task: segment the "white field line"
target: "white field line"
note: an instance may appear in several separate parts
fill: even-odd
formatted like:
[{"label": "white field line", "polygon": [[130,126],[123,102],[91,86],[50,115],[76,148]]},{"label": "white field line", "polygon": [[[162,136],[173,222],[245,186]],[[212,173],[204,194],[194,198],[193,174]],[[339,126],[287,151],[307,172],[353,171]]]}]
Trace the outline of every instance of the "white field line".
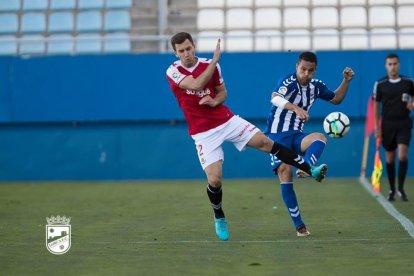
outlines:
[{"label": "white field line", "polygon": [[403,215],[389,202],[387,200],[382,194],[374,192],[371,185],[368,180],[364,177],[360,177],[359,180],[360,184],[377,200],[388,213],[398,221],[413,239],[414,239],[414,224],[407,218]]},{"label": "white field line", "polygon": [[[376,243],[381,242],[393,242],[391,243],[399,242],[404,243],[413,239],[409,238],[399,238],[390,240],[388,237],[380,238],[355,238],[333,239],[314,239],[311,237],[304,238],[299,238],[292,240],[231,240],[227,241],[213,240],[182,240],[148,241],[128,241],[124,242],[114,241],[99,241],[77,242],[72,242],[72,244],[101,245],[121,244],[140,245],[152,245],[175,244],[208,244],[221,243],[244,244],[266,244],[289,243],[302,243],[305,239],[307,243],[308,242],[321,243],[338,243],[361,242],[372,242]],[[0,246],[8,247],[19,246],[27,246],[27,243],[19,242],[15,242],[11,243],[3,242]]]}]

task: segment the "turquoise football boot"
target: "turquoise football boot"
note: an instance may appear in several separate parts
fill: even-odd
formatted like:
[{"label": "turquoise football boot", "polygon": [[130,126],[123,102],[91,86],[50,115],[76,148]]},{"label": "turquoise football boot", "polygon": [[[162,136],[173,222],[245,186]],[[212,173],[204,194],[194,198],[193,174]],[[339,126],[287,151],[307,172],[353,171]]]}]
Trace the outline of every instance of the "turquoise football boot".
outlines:
[{"label": "turquoise football boot", "polygon": [[320,182],[324,179],[328,169],[328,167],[326,164],[322,164],[318,166],[311,166],[311,172],[312,176],[316,181]]},{"label": "turquoise football boot", "polygon": [[217,235],[219,239],[225,241],[229,239],[229,232],[227,224],[226,218],[220,218],[218,219],[214,218],[216,235]]}]

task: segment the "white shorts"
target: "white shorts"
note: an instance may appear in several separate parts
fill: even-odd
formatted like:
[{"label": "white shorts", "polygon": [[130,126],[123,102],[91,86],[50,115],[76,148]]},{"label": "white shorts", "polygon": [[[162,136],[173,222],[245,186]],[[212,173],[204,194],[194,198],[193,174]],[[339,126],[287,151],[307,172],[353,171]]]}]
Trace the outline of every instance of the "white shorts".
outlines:
[{"label": "white shorts", "polygon": [[238,116],[235,115],[227,122],[217,127],[201,133],[190,136],[194,139],[199,160],[203,170],[209,165],[217,161],[222,160],[224,161],[224,154],[222,148],[223,141],[229,141],[233,143],[236,148],[240,151],[244,150],[247,144],[256,133],[260,131],[256,126]]}]

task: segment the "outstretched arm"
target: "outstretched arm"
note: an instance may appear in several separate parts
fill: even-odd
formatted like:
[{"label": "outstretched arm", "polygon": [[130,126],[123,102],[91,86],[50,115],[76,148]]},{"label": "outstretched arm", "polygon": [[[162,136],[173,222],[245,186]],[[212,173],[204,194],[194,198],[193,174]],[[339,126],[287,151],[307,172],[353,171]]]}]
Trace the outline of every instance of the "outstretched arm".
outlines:
[{"label": "outstretched arm", "polygon": [[346,67],[343,72],[343,79],[341,83],[337,89],[335,91],[335,96],[330,102],[335,105],[337,105],[341,103],[345,97],[347,93],[349,86],[349,85],[355,74],[353,70],[351,68],[347,67]]},{"label": "outstretched arm", "polygon": [[227,91],[225,86],[223,82],[221,85],[215,87],[216,95],[214,98],[208,95],[202,98],[199,102],[200,105],[208,105],[212,107],[218,106],[219,105],[223,103],[227,97]]},{"label": "outstretched arm", "polygon": [[202,90],[211,78],[213,74],[221,55],[220,48],[220,39],[218,39],[213,58],[209,65],[208,66],[205,71],[196,78],[190,75],[184,78],[179,84],[180,88],[194,90]]}]

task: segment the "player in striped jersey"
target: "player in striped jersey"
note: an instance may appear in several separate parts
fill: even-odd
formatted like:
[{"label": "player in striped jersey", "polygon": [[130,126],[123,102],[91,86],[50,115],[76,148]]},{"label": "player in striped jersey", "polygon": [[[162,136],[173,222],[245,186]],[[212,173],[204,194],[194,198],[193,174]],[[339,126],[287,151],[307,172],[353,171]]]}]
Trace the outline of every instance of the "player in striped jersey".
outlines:
[{"label": "player in striped jersey", "polygon": [[[336,90],[332,92],[321,80],[313,79],[317,66],[317,56],[311,52],[302,52],[299,57],[296,66],[296,72],[288,75],[279,81],[272,94],[271,101],[273,105],[267,120],[267,125],[264,133],[274,141],[279,143],[293,150],[304,157],[305,161],[315,165],[318,159],[321,155],[327,141],[324,135],[320,133],[304,133],[303,130],[304,123],[309,119],[309,111],[316,99],[322,99],[336,105],[341,103],[346,96],[350,82],[354,76],[353,70],[347,67],[343,71],[343,80]],[[270,155],[272,168],[280,180],[282,197],[289,212],[298,236],[306,236],[310,234],[307,229],[301,217],[295,192],[293,186],[292,167],[278,159],[277,156]],[[299,169],[297,172],[298,177],[303,177],[308,175]]]}]

